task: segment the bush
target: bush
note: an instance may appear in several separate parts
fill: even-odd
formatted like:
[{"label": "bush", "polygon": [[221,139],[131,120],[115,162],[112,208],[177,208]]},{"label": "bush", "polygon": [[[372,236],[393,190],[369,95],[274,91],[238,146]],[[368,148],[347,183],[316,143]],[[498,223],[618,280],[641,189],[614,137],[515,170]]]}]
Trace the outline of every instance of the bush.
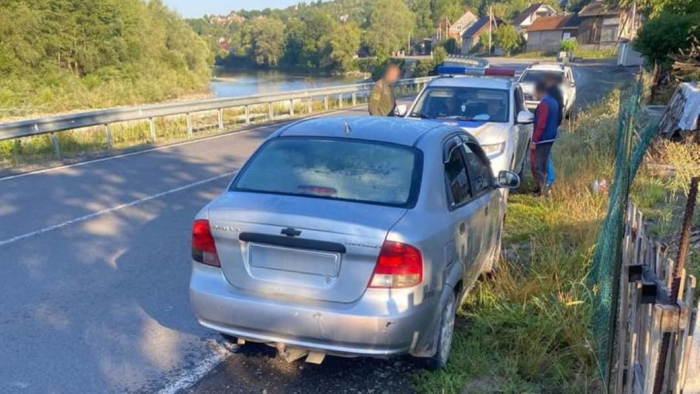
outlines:
[{"label": "bush", "polygon": [[460,50],[459,46],[457,42],[454,38],[450,38],[441,42],[440,45],[441,46],[446,50],[448,54],[456,54],[460,52]]},{"label": "bush", "polygon": [[436,67],[435,63],[430,60],[419,60],[414,64],[413,73],[413,78],[425,77],[431,75],[434,71]]},{"label": "bush", "polygon": [[499,27],[494,34],[494,40],[495,44],[503,50],[508,57],[512,51],[520,47],[522,43],[522,38],[518,32],[513,26],[509,25],[504,25]]},{"label": "bush", "polygon": [[697,21],[700,20],[700,13],[684,15],[666,12],[658,17],[649,21],[641,27],[638,33],[638,37],[633,44],[634,48],[644,56],[650,65],[659,64],[663,69],[668,69],[673,62],[669,57],[670,54],[676,54],[680,50],[685,50],[689,48],[691,43],[690,37],[693,36],[700,40],[700,28],[697,28]]},{"label": "bush", "polygon": [[570,38],[562,41],[560,48],[561,51],[569,52],[573,52],[577,50],[578,46],[577,42],[574,38]]},{"label": "bush", "polygon": [[437,66],[443,64],[448,55],[447,51],[442,47],[438,47],[434,49],[433,54],[433,63]]}]

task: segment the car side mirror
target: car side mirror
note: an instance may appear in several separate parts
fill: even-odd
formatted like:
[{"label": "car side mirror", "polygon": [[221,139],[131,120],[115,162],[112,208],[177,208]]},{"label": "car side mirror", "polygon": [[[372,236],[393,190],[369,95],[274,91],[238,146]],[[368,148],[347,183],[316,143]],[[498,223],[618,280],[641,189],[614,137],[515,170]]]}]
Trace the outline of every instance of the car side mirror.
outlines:
[{"label": "car side mirror", "polygon": [[518,113],[516,121],[517,124],[532,124],[534,121],[534,116],[531,112],[524,110]]},{"label": "car side mirror", "polygon": [[395,107],[394,114],[394,115],[400,117],[404,117],[407,113],[408,110],[407,105],[398,105]]},{"label": "car side mirror", "polygon": [[500,172],[497,178],[497,186],[500,188],[517,189],[520,185],[521,181],[519,176],[515,173],[511,171],[500,171]]}]

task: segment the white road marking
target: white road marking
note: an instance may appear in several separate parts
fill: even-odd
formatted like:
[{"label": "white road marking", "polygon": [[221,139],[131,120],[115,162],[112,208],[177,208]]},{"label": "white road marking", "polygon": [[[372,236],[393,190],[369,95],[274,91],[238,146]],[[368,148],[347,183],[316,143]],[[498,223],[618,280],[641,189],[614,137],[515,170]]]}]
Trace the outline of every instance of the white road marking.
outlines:
[{"label": "white road marking", "polygon": [[214,354],[200,361],[194,368],[183,371],[174,381],[158,392],[158,394],[175,394],[190,387],[196,383],[232,354],[223,349],[217,349]]},{"label": "white road marking", "polygon": [[54,167],[4,177],[0,177],[0,182],[6,181],[19,178],[46,173],[62,169],[77,167],[116,159],[138,155],[161,150],[168,149],[180,146],[212,140],[224,137],[229,137],[238,134],[246,133],[266,128],[277,126],[283,126],[291,122],[307,119],[312,119],[326,115],[346,113],[356,109],[359,107],[355,107],[346,109],[313,115],[306,117],[291,119],[287,122],[283,122],[275,124],[270,124],[258,126],[251,128],[238,131],[232,131],[214,135],[157,147],[96,159]]},{"label": "white road marking", "polygon": [[109,213],[156,199],[181,191],[205,184],[225,177],[229,177],[237,172],[233,171],[176,188],[142,198],[99,211],[80,217],[54,225],[35,231],[17,236],[4,240],[0,241],[0,247],[28,238],[52,231],[74,224],[79,223]]}]

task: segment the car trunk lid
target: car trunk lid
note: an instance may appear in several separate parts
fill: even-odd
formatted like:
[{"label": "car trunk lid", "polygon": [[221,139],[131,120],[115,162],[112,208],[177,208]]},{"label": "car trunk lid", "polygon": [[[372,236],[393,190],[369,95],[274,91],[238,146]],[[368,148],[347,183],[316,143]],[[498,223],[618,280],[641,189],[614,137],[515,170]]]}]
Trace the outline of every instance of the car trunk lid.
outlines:
[{"label": "car trunk lid", "polygon": [[348,303],[358,299],[365,291],[370,280],[382,245],[389,230],[405,213],[407,209],[377,205],[354,203],[329,199],[242,192],[231,192],[219,198],[208,211],[211,226],[223,272],[227,280],[237,288],[269,298],[283,297],[309,301],[324,301]]}]

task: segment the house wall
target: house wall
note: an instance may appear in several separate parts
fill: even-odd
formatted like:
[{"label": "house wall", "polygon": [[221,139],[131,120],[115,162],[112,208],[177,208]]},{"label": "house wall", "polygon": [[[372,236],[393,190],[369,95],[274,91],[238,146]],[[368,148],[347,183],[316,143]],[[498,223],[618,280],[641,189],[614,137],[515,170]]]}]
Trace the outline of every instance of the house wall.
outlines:
[{"label": "house wall", "polygon": [[599,48],[613,47],[619,39],[632,39],[635,33],[630,12],[623,11],[616,15],[582,17],[577,40],[580,45],[593,45]]},{"label": "house wall", "polygon": [[551,31],[538,31],[529,33],[526,45],[526,51],[532,51],[555,52],[559,50],[560,48],[563,35],[561,30],[553,30]]}]

